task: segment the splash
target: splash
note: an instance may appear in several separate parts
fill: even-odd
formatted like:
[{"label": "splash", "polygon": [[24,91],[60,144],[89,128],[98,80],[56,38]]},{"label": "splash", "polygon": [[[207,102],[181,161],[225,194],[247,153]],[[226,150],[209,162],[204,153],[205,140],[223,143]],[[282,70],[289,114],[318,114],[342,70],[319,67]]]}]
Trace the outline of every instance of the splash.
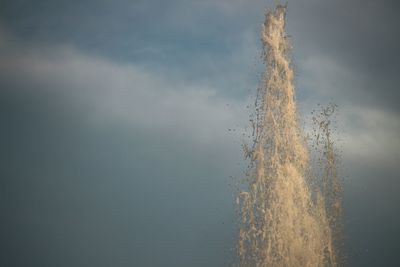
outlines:
[{"label": "splash", "polygon": [[253,122],[254,140],[251,147],[245,146],[245,155],[251,160],[248,172],[248,189],[240,193],[237,200],[239,205],[241,220],[238,249],[241,266],[291,267],[312,266],[338,266],[338,258],[335,237],[336,232],[334,225],[339,225],[335,219],[341,211],[341,205],[338,197],[340,185],[334,182],[337,187],[334,193],[329,195],[329,202],[325,196],[337,175],[335,170],[333,143],[329,134],[329,124],[323,124],[323,118],[315,117],[315,123],[326,127],[319,127],[326,138],[321,138],[320,142],[328,153],[321,153],[326,156],[325,175],[323,179],[314,179],[310,172],[310,157],[305,138],[299,125],[295,99],[294,74],[289,56],[290,47],[285,30],[285,22],[286,6],[278,5],[275,10],[267,12],[261,35],[264,49],[263,56],[266,68],[263,82],[258,91],[255,118]]}]

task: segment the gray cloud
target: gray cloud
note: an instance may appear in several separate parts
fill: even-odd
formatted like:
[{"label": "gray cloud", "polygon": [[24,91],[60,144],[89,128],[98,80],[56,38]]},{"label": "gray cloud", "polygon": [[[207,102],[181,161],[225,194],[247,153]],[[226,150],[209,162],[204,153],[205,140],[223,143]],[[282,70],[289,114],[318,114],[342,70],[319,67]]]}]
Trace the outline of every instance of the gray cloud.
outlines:
[{"label": "gray cloud", "polygon": [[[10,230],[2,242],[6,256],[2,261],[10,265],[104,266],[111,265],[184,266],[225,265],[231,262],[234,231],[233,212],[233,199],[228,177],[239,172],[236,163],[241,159],[239,138],[228,132],[228,128],[236,128],[236,123],[246,118],[243,113],[245,102],[219,96],[214,89],[154,73],[141,66],[111,62],[103,58],[88,56],[69,46],[39,47],[21,44],[4,35],[0,44],[3,60],[0,66],[1,78],[2,120],[6,130],[2,132],[2,160],[7,167],[2,170],[3,183],[1,209],[9,215],[2,225]],[[16,253],[24,253],[25,258],[15,258]]]},{"label": "gray cloud", "polygon": [[[400,22],[394,11],[398,9],[398,3],[393,1],[304,1],[291,3],[289,13],[289,29],[295,43],[295,56],[297,60],[300,78],[304,69],[299,62],[311,58],[323,58],[335,63],[345,75],[356,81],[355,86],[348,86],[342,89],[337,90],[344,93],[340,95],[356,104],[373,106],[398,112],[396,101],[399,97],[397,87],[399,83],[398,75],[395,74],[399,68],[399,54],[397,50],[399,42],[396,32]],[[336,87],[345,86],[338,79]],[[326,66],[322,65],[319,67],[326,68]]]}]

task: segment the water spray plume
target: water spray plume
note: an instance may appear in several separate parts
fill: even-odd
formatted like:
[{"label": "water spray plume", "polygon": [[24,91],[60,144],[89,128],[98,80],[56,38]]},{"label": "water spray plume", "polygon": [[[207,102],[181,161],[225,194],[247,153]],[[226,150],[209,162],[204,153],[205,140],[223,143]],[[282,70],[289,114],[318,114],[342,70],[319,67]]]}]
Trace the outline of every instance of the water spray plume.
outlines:
[{"label": "water spray plume", "polygon": [[[335,243],[334,219],[340,211],[340,201],[335,202],[336,195],[332,195],[328,203],[325,196],[328,189],[320,184],[316,187],[310,186],[310,161],[309,152],[304,135],[299,125],[297,109],[295,99],[294,74],[289,56],[290,46],[285,30],[286,6],[278,5],[275,10],[267,12],[261,35],[263,46],[263,57],[266,67],[264,78],[257,94],[255,120],[253,124],[254,132],[254,139],[251,146],[245,146],[245,154],[250,160],[250,166],[247,175],[248,189],[239,193],[237,201],[239,205],[241,221],[239,235],[238,252],[241,266],[273,267],[332,266],[338,266],[338,255]],[[333,159],[334,155],[330,153],[326,169],[327,177],[321,182],[330,186],[326,181],[336,175]],[[336,207],[335,212],[331,212],[330,207]],[[329,144],[326,148],[332,152],[332,148]],[[331,140],[328,132],[328,143]]]}]

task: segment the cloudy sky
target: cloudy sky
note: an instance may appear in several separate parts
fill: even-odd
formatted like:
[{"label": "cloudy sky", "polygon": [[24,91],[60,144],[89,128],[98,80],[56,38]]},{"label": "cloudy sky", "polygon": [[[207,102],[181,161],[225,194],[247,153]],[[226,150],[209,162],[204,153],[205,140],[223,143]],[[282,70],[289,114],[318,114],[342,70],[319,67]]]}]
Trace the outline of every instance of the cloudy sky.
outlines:
[{"label": "cloudy sky", "polygon": [[[248,125],[248,117],[262,69],[259,36],[265,8],[272,7],[275,1],[265,0],[112,0],[36,0],[1,0],[0,5],[0,258],[0,266],[229,266],[235,262],[236,217],[231,177],[240,177],[246,165],[242,157],[240,132]],[[397,266],[400,237],[399,179],[400,141],[399,96],[400,70],[398,2],[389,0],[295,0],[288,3],[287,29],[292,39],[299,109],[305,121],[313,107],[331,101],[339,105],[338,122],[342,159],[341,174],[345,181],[345,216],[347,251],[350,266]]]}]

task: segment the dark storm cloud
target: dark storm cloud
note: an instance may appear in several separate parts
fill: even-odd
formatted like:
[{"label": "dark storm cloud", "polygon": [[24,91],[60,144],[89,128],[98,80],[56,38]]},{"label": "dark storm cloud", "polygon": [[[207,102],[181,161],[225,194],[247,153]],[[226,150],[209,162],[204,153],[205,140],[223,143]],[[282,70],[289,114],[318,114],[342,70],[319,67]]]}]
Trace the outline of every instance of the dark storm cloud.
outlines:
[{"label": "dark storm cloud", "polygon": [[[400,39],[398,32],[400,21],[397,14],[399,3],[395,1],[355,1],[294,1],[289,4],[289,20],[288,27],[295,43],[295,58],[299,58],[316,57],[330,58],[347,72],[349,76],[357,77],[358,79],[352,87],[346,88],[346,92],[342,92],[342,96],[351,95],[351,102],[360,104],[378,106],[383,109],[390,109],[399,112],[397,102],[400,97],[398,87],[400,81],[397,73],[400,68],[400,54],[398,50]],[[342,81],[336,81],[339,88]],[[301,76],[301,65],[299,67]]]},{"label": "dark storm cloud", "polygon": [[[13,93],[1,91],[2,153],[0,208],[4,216],[1,224],[3,237],[0,243],[2,250],[1,263],[6,266],[181,266],[225,265],[231,257],[229,243],[234,229],[223,226],[233,217],[232,210],[226,208],[232,202],[225,178],[231,172],[220,165],[225,156],[217,151],[228,151],[217,145],[218,149],[202,149],[186,139],[165,133],[144,131],[140,127],[109,121],[94,122],[87,119],[85,107],[64,96],[41,90],[30,91],[23,88],[13,88]],[[209,258],[215,252],[219,257]]]},{"label": "dark storm cloud", "polygon": [[2,165],[1,210],[8,216],[2,222],[2,228],[7,229],[0,244],[3,249],[2,263],[15,266],[182,266],[227,265],[232,257],[231,240],[234,233],[232,198],[227,179],[240,157],[238,143],[236,149],[231,145],[236,141],[226,132],[241,115],[234,117],[226,102],[214,93],[214,89],[176,80],[135,65],[114,63],[101,58],[85,55],[68,46],[45,47],[24,44],[3,33],[0,43],[0,54],[3,60],[0,64]]},{"label": "dark storm cloud", "polygon": [[[159,135],[118,124],[88,125],[88,121],[80,117],[81,108],[57,96],[35,92],[16,92],[6,95],[1,91],[1,114],[3,129],[1,134],[2,138],[1,198],[0,208],[4,216],[1,223],[3,237],[0,242],[2,249],[1,263],[5,266],[168,266],[204,266],[211,250],[225,256],[210,261],[221,266],[229,257],[230,251],[226,244],[229,240],[233,230],[221,224],[233,215],[223,210],[229,200],[229,190],[219,177],[227,174],[212,162],[220,162],[215,154],[191,153],[195,148],[184,140],[165,135],[163,140]],[[215,184],[213,188],[208,188],[209,183]],[[13,118],[6,123],[4,118]],[[211,239],[213,244],[207,244]]]},{"label": "dark storm cloud", "polygon": [[[308,20],[303,19],[304,23],[298,36],[302,40],[310,39],[306,46],[310,49],[305,49],[310,54],[316,53],[315,49],[323,53],[341,60],[364,71],[369,70],[375,71],[379,74],[393,71],[394,67],[398,67],[398,60],[399,55],[396,51],[399,41],[397,34],[397,29],[400,23],[396,11],[399,7],[398,2],[392,1],[377,1],[369,0],[367,1],[314,1],[305,5],[296,12],[300,17],[304,17],[308,16],[312,18]],[[297,28],[294,24],[291,28]],[[297,8],[294,4],[293,9]]]}]

